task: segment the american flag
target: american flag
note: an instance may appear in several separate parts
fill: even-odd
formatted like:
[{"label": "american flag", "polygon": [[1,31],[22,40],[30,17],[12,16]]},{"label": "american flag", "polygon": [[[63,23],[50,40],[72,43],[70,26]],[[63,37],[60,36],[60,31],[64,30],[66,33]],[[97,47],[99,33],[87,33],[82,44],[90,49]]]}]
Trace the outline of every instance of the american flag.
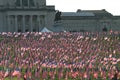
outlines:
[{"label": "american flag", "polygon": [[98,77],[98,73],[96,72],[95,71],[93,75],[96,80]]},{"label": "american flag", "polygon": [[7,69],[4,75],[4,79],[5,78],[9,76],[9,70]]},{"label": "american flag", "polygon": [[13,78],[15,76],[20,76],[21,75],[20,71],[16,69],[17,70],[13,70],[15,71],[12,73]]}]

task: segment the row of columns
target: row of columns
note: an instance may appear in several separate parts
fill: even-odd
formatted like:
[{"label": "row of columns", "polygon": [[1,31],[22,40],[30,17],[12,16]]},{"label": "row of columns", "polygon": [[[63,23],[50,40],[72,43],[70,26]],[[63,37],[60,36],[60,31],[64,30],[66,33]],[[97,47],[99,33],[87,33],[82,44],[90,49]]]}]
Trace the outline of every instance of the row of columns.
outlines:
[{"label": "row of columns", "polygon": [[[22,32],[25,32],[25,29],[26,29],[26,20],[25,19],[26,19],[26,16],[29,16],[29,23],[30,23],[30,25],[29,28],[30,30],[28,31],[33,32],[33,16],[36,16],[37,17],[37,20],[36,20],[37,21],[37,24],[38,26],[37,25],[38,29],[40,29],[40,27],[45,27],[41,24],[40,18],[41,18],[41,15],[9,15],[7,16],[7,22],[8,22],[8,25],[7,26],[8,26],[8,32],[11,32],[12,29],[11,28],[14,28],[14,32],[18,32],[18,16],[21,16],[22,19],[22,26],[21,29],[22,29]],[[11,16],[14,16],[14,27],[13,26],[11,26],[11,23],[12,21],[11,21]],[[43,22],[45,19],[43,19]],[[43,15],[42,15],[43,16]],[[44,22],[45,23],[45,22]],[[45,25],[45,24],[44,25]]]}]

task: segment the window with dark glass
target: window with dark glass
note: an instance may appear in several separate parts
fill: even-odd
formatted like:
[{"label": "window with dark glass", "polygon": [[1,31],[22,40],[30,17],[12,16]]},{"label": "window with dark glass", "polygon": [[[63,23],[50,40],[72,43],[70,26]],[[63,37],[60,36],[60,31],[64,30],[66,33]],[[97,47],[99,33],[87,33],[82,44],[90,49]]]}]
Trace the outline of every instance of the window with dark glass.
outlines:
[{"label": "window with dark glass", "polygon": [[28,0],[22,0],[22,5],[24,6],[28,6]]},{"label": "window with dark glass", "polygon": [[17,0],[15,4],[16,4],[16,6],[20,7],[21,5],[20,1],[22,0]]},{"label": "window with dark glass", "polygon": [[30,7],[34,7],[35,5],[33,0],[29,0],[29,5]]}]

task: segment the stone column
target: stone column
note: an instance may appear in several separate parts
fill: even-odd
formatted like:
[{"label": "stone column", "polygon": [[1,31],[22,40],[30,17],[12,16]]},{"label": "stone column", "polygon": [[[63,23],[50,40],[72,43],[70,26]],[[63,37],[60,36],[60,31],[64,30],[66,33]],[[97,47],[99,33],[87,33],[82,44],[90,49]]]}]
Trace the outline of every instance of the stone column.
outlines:
[{"label": "stone column", "polygon": [[7,22],[8,26],[7,24],[8,30],[6,31],[10,32],[10,15],[7,16],[7,20],[8,24]]},{"label": "stone column", "polygon": [[48,22],[47,15],[44,15],[44,23],[43,21],[44,25],[43,23],[44,27],[47,27]]},{"label": "stone column", "polygon": [[18,32],[18,20],[16,19],[18,19],[16,14],[15,16],[15,32]]},{"label": "stone column", "polygon": [[23,6],[22,1],[23,0],[20,0],[20,6]]},{"label": "stone column", "polygon": [[46,23],[45,15],[41,15],[40,17],[41,25],[42,28],[46,27],[45,21]]},{"label": "stone column", "polygon": [[33,32],[33,19],[32,21],[33,17],[32,14],[31,16],[30,14],[30,31]]},{"label": "stone column", "polygon": [[37,31],[40,31],[40,15],[37,15],[37,16],[38,28],[39,30]]},{"label": "stone column", "polygon": [[24,14],[22,20],[23,18],[23,30],[21,31],[25,32],[25,16]]},{"label": "stone column", "polygon": [[28,7],[30,7],[29,0],[28,1]]}]

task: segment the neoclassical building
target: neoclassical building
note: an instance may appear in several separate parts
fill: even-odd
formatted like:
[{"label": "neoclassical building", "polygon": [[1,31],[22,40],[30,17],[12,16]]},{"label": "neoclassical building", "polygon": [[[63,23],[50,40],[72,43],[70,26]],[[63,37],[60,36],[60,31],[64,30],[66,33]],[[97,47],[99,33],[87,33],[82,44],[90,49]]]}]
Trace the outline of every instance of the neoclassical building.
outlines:
[{"label": "neoclassical building", "polygon": [[56,14],[54,28],[59,31],[59,30],[63,31],[78,32],[78,31],[83,32],[87,31],[91,32],[95,31],[99,32],[106,31],[114,30],[112,31],[120,31],[120,16],[115,16],[110,13],[104,9],[102,10],[82,10],[78,9],[77,12],[59,12],[59,10]]},{"label": "neoclassical building", "polygon": [[49,30],[54,32],[67,31],[74,32],[78,31],[82,32],[89,31],[107,31],[111,30],[116,31],[120,31],[120,16],[115,16],[110,13],[104,9],[102,10],[82,10],[78,9],[77,12],[60,12],[55,10],[55,6],[50,6],[46,5],[46,0],[0,0],[0,32],[36,32],[40,31],[44,28],[50,29]]},{"label": "neoclassical building", "polygon": [[43,28],[46,27],[50,29],[51,29],[54,23],[55,11],[55,7],[53,6],[47,6],[46,4],[46,0],[0,0],[0,32],[25,32],[29,31],[31,32],[35,31],[39,31]]}]

